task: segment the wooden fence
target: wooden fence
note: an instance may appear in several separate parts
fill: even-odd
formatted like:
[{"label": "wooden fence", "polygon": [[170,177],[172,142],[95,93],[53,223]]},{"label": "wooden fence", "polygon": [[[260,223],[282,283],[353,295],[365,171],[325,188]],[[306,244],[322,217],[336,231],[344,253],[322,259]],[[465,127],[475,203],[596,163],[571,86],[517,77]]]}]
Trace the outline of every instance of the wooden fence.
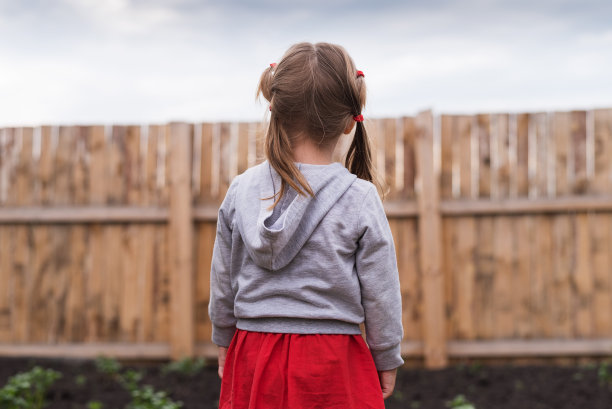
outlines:
[{"label": "wooden fence", "polygon": [[[444,367],[450,358],[479,357],[587,356],[612,354],[612,109],[590,111],[460,116],[424,112],[414,117],[373,120],[366,122],[375,146],[374,159],[389,188],[385,206],[396,245],[403,301],[404,351],[406,357],[423,358],[428,367]],[[0,129],[0,355],[93,356],[101,353],[126,358],[173,358],[215,354],[207,312],[210,266],[218,206],[234,176],[262,160],[263,125],[254,123],[172,124],[141,126],[50,126]],[[334,156],[338,161],[347,149],[349,139],[342,139]]]}]

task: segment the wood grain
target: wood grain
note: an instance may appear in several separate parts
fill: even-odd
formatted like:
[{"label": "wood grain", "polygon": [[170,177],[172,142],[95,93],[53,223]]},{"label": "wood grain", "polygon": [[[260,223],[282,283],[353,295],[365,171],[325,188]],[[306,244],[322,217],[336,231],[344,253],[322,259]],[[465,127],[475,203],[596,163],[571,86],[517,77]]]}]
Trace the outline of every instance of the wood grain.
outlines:
[{"label": "wood grain", "polygon": [[[424,358],[429,367],[443,366],[454,356],[524,357],[531,360],[538,354],[572,357],[599,353],[612,332],[612,160],[612,109],[588,111],[507,114],[443,115],[440,119],[440,147],[433,135],[435,117],[427,112],[415,117],[369,119],[366,124],[373,142],[373,158],[390,191],[384,204],[395,241],[403,305],[404,354]],[[0,129],[0,344],[12,343],[6,354],[44,350],[35,345],[46,344],[50,354],[69,351],[53,344],[80,345],[72,355],[97,352],[96,343],[119,354],[138,356],[135,345],[144,347],[145,355],[169,357],[210,352],[209,277],[217,209],[233,177],[263,160],[264,123],[222,123],[193,124],[44,126]],[[190,134],[185,160],[176,165],[176,134]],[[349,146],[350,135],[339,143],[338,155]]]}]

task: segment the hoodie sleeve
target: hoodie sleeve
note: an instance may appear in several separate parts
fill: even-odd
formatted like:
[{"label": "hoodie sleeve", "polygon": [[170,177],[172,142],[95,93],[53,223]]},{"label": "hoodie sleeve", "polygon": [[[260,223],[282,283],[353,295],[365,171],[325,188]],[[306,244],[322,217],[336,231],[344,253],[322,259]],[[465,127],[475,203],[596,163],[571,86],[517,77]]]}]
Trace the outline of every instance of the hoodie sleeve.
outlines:
[{"label": "hoodie sleeve", "polygon": [[236,319],[234,315],[234,296],[231,284],[231,276],[230,272],[234,203],[238,176],[232,182],[218,211],[216,234],[213,249],[210,276],[210,294],[208,311],[212,324],[212,340],[215,345],[228,347],[236,329]]},{"label": "hoodie sleeve", "polygon": [[401,297],[395,249],[392,235],[382,202],[374,185],[371,185],[363,200],[359,214],[359,241],[356,253],[356,268],[361,286],[362,302],[365,314],[365,324],[366,340],[372,354],[377,370],[389,370],[401,366],[404,362],[400,354],[400,344],[403,337]]}]

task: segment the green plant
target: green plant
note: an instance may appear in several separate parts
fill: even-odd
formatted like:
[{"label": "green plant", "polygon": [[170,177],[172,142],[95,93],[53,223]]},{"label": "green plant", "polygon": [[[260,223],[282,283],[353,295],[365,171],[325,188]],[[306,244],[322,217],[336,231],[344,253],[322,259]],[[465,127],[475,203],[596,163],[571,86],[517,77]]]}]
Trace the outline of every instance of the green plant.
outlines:
[{"label": "green plant", "polygon": [[580,364],[580,368],[586,370],[590,370],[595,369],[597,368],[597,364],[593,362],[586,362],[588,363],[584,363]]},{"label": "green plant", "polygon": [[61,373],[50,369],[44,369],[39,366],[36,366],[29,371],[20,373],[10,377],[6,385],[0,390],[0,409],[42,409],[46,404],[44,400],[46,392],[53,382],[62,377]]},{"label": "green plant", "polygon": [[404,394],[400,389],[396,389],[393,393],[393,398],[397,401],[402,401],[405,399]]},{"label": "green plant", "polygon": [[468,369],[471,374],[475,374],[479,372],[483,369],[483,364],[480,362],[476,361],[472,363],[471,364]]},{"label": "green plant", "polygon": [[205,360],[202,358],[195,359],[188,357],[171,362],[163,366],[161,370],[162,375],[166,375],[170,372],[176,372],[187,375],[191,376],[195,375],[200,372],[205,365]]},{"label": "green plant", "polygon": [[75,376],[74,380],[77,385],[80,386],[84,386],[86,382],[86,378],[84,375],[80,374],[76,376]]},{"label": "green plant", "polygon": [[95,365],[98,371],[106,374],[113,375],[117,374],[121,369],[121,364],[114,358],[108,357],[103,355],[99,355],[95,360]]},{"label": "green plant", "polygon": [[89,401],[87,404],[87,409],[101,409],[103,408],[103,404],[99,401]]},{"label": "green plant", "polygon": [[126,409],[179,409],[184,404],[181,402],[176,402],[171,399],[165,391],[155,391],[151,385],[139,386],[139,382],[143,379],[144,371],[132,370],[126,370],[123,374],[119,374],[117,378],[119,382],[125,389],[129,391],[131,397],[131,401],[126,407]]},{"label": "green plant", "polygon": [[449,401],[446,402],[446,406],[453,409],[475,409],[475,406],[466,399],[464,395],[461,394],[456,396],[453,400]]},{"label": "green plant", "polygon": [[601,363],[598,369],[598,377],[600,381],[600,384],[612,384],[612,372],[609,368],[607,362],[602,362],[604,363]]},{"label": "green plant", "polygon": [[515,380],[514,385],[514,386],[516,390],[523,390],[524,388],[524,384],[522,380]]},{"label": "green plant", "polygon": [[455,365],[455,369],[460,372],[463,372],[468,370],[468,364],[465,362],[460,362]]},{"label": "green plant", "polygon": [[118,378],[120,384],[129,391],[132,391],[138,388],[138,384],[142,379],[144,375],[143,371],[132,370],[128,370],[121,374]]},{"label": "green plant", "polygon": [[151,385],[145,385],[142,387],[131,390],[131,402],[126,407],[126,409],[178,409],[182,407],[183,403],[179,401],[174,401],[168,397],[166,391],[155,391]]}]

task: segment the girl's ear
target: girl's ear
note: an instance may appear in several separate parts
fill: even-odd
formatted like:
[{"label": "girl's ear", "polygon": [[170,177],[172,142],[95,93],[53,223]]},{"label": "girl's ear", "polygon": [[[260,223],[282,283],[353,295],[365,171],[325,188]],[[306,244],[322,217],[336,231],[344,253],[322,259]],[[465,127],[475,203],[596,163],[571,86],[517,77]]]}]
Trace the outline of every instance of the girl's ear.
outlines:
[{"label": "girl's ear", "polygon": [[348,134],[352,131],[354,127],[356,122],[354,121],[350,121],[348,125],[343,132],[343,134]]}]

